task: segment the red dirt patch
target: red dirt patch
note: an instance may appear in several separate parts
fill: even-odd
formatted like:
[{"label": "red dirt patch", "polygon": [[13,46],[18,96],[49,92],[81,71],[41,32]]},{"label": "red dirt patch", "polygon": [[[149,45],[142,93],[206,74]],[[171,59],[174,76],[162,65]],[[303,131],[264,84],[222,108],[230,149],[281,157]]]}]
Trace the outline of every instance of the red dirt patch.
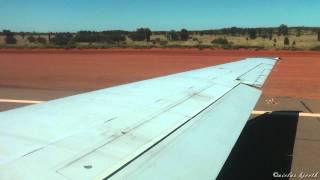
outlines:
[{"label": "red dirt patch", "polygon": [[268,96],[287,96],[305,98],[315,98],[320,99],[320,52],[268,51],[236,50],[210,50],[184,49],[143,49],[139,50],[129,49],[112,49],[110,50],[0,50],[0,87],[11,87],[72,90],[91,90],[135,81],[154,77],[213,65],[241,59],[241,58],[259,56],[279,56],[283,59],[278,63],[263,89],[264,94]]}]

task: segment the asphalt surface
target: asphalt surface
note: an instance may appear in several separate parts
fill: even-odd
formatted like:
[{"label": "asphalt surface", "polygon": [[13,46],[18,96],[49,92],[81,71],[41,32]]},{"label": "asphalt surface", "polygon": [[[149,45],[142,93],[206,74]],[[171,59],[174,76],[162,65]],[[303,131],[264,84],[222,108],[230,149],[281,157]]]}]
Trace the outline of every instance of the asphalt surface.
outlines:
[{"label": "asphalt surface", "polygon": [[[299,117],[298,112],[315,113],[320,113],[320,100],[302,99],[287,97],[269,97],[262,95],[254,110],[263,111],[274,111],[270,114],[256,115],[252,115],[233,150],[220,175],[220,179],[232,179],[236,178],[241,179],[255,178],[264,179],[264,177],[272,178],[274,172],[285,174],[291,172],[291,176],[298,178],[309,175],[311,176],[320,171],[320,118],[314,117]],[[11,99],[26,100],[45,101],[60,98],[85,92],[83,91],[59,90],[49,90],[18,88],[0,88],[0,99]],[[31,104],[23,103],[0,102],[0,112],[25,106]],[[320,179],[320,174],[315,177],[303,178],[306,179]],[[252,176],[253,173],[247,172],[254,170],[259,176]],[[286,114],[277,115],[277,112],[286,112]],[[234,162],[242,162],[240,165]],[[235,174],[238,176],[229,176]],[[267,171],[261,171],[262,169]]]}]

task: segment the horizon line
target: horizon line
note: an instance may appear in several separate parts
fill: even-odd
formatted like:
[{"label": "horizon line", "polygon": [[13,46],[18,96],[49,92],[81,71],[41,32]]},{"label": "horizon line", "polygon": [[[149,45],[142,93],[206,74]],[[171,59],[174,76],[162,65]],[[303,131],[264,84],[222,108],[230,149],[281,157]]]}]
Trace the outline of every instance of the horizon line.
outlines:
[{"label": "horizon line", "polygon": [[[189,29],[185,28],[181,28],[177,29],[178,28],[172,29],[162,30],[156,29],[158,30],[154,30],[151,28],[143,26],[138,27],[132,30],[133,29],[127,30],[129,29],[107,29],[99,30],[85,29],[81,29],[74,31],[35,31],[13,30],[9,28],[4,28],[0,29],[1,32],[5,31],[3,30],[8,30],[12,32],[23,33],[21,32],[28,33],[76,33],[80,31],[91,31],[95,32],[110,31],[122,31],[133,32],[140,28],[148,28],[153,32],[159,32],[163,31],[167,32],[172,31],[179,31],[183,29],[185,29],[189,31],[198,31],[217,30],[228,29],[232,28],[249,29],[268,28],[277,28],[281,25],[278,26],[257,26],[253,27],[243,26],[229,26],[218,28],[208,28],[192,29],[194,28]],[[282,25],[286,25],[289,28],[320,28],[320,26],[307,26],[301,25],[295,26],[291,26],[284,24],[280,24]]]}]

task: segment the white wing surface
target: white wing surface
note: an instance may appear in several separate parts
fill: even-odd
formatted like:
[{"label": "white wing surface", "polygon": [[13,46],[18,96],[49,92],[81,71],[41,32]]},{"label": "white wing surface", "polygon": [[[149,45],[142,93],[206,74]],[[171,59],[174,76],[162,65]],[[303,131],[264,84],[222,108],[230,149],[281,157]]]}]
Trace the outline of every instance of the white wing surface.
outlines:
[{"label": "white wing surface", "polygon": [[277,60],[269,58],[250,58],[244,60],[137,82],[59,99],[3,112],[0,113],[0,180],[7,180],[79,180],[102,179],[106,178],[115,179],[213,179],[217,176],[242,130],[261,93],[256,87],[261,87]]}]

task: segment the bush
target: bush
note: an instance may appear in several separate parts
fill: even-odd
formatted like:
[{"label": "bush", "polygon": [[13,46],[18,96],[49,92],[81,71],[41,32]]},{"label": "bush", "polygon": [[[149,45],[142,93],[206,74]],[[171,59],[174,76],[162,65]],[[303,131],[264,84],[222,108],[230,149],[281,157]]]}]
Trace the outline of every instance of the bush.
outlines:
[{"label": "bush", "polygon": [[193,46],[199,49],[200,50],[211,48],[213,48],[211,46],[207,45],[197,44],[199,45]]},{"label": "bush", "polygon": [[117,31],[104,31],[100,32],[90,31],[79,31],[74,38],[75,42],[85,42],[89,43],[98,42],[106,42],[110,43],[119,42],[125,41],[126,39],[125,35],[126,31],[119,31],[115,30]]},{"label": "bush", "polygon": [[214,44],[226,45],[230,43],[226,40],[228,39],[220,38],[218,38],[213,40],[212,39],[211,43]]},{"label": "bush", "polygon": [[145,35],[140,33],[134,32],[133,32],[129,34],[129,38],[134,41],[144,41],[145,39]]},{"label": "bush", "polygon": [[68,42],[65,46],[65,48],[70,49],[72,48],[76,48],[76,42],[72,39],[68,41]]},{"label": "bush", "polygon": [[51,39],[51,42],[57,45],[62,46],[68,45],[68,43],[72,40],[72,36],[73,37],[71,33],[57,33],[54,38]]},{"label": "bush", "polygon": [[41,44],[46,44],[47,42],[48,41],[44,38],[39,36],[37,39],[37,42]]},{"label": "bush", "polygon": [[30,36],[26,39],[31,43],[35,43],[36,39],[32,36]]},{"label": "bush", "polygon": [[232,49],[234,47],[230,44],[225,44],[221,46],[223,47],[221,48],[226,49]]},{"label": "bush", "polygon": [[152,33],[150,29],[148,28],[140,28],[135,32],[133,32],[129,34],[129,38],[133,40],[134,41],[150,41],[150,37]]},{"label": "bush", "polygon": [[105,42],[121,42],[126,40],[125,33],[124,35],[122,31],[105,31],[101,33],[99,40]]},{"label": "bush", "polygon": [[92,31],[79,31],[74,38],[75,41],[78,42],[85,42],[89,43],[96,42],[98,39],[98,34],[96,32]]},{"label": "bush", "polygon": [[161,39],[160,38],[156,38],[150,41],[155,45],[156,44],[160,44]]},{"label": "bush", "polygon": [[296,30],[296,37],[300,37],[301,35],[301,30],[302,29],[298,28]]},{"label": "bush", "polygon": [[289,45],[290,43],[290,42],[288,37],[285,37],[284,41],[284,45]]},{"label": "bush", "polygon": [[162,46],[166,46],[168,43],[168,41],[164,40],[162,40],[158,43]]},{"label": "bush", "polygon": [[5,38],[5,42],[8,44],[16,44],[17,42],[16,38],[13,36],[8,36]]},{"label": "bush", "polygon": [[310,50],[319,51],[320,51],[320,45],[316,46],[315,46],[310,49]]},{"label": "bush", "polygon": [[245,45],[235,45],[231,47],[233,48],[231,49],[253,49],[258,51],[259,50],[265,49],[264,48],[264,46],[259,46]]}]

